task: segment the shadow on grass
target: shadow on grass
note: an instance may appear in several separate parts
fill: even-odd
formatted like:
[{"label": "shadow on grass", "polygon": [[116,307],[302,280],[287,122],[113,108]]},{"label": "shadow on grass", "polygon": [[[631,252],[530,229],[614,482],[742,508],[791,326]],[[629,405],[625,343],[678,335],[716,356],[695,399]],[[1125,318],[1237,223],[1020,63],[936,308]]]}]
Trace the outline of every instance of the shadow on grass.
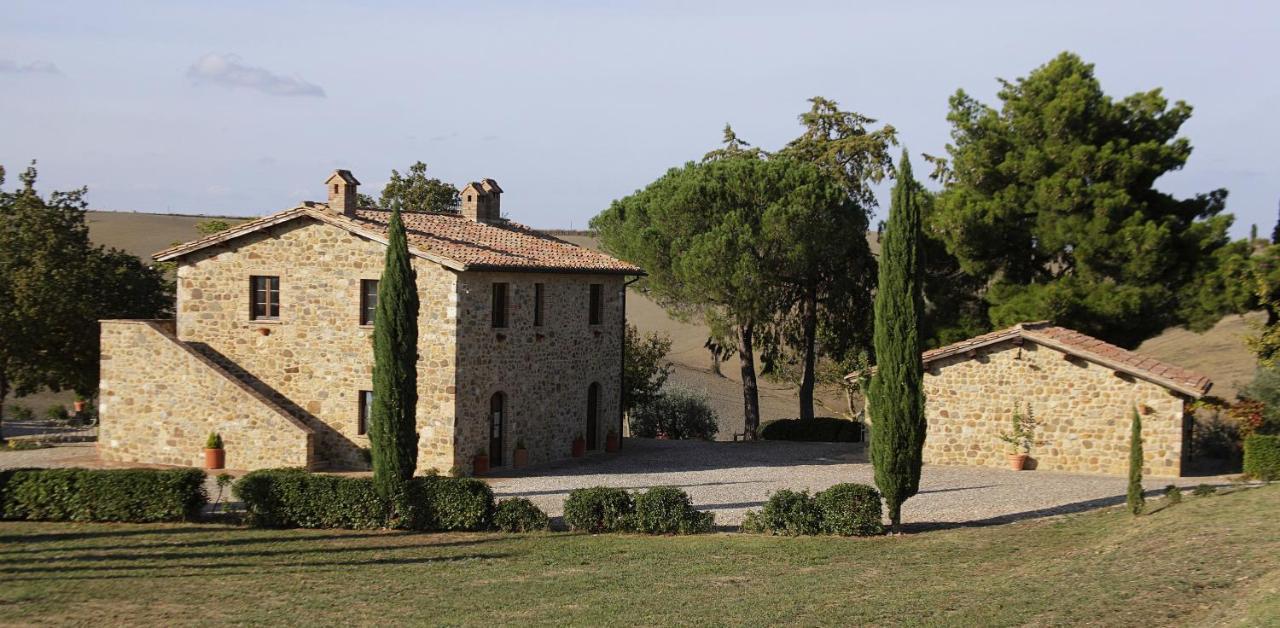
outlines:
[{"label": "shadow on grass", "polygon": [[[0,546],[15,543],[24,543],[61,542],[107,538],[125,538],[152,535],[159,535],[168,536],[176,534],[189,534],[219,532],[226,532],[229,528],[209,526],[157,528],[152,527],[143,529],[87,531],[9,535],[0,535]],[[23,521],[14,523],[36,526],[44,522]]]},{"label": "shadow on grass", "polygon": [[[659,486],[674,486],[685,488],[699,486],[723,486],[745,484],[760,484],[764,481],[726,481],[724,482],[684,483],[668,484],[652,484],[610,487],[631,490],[647,490]],[[575,487],[563,487],[565,488],[528,491],[506,492],[499,490],[494,491],[496,498],[519,497],[526,497],[567,494]]]},{"label": "shadow on grass", "polygon": [[[424,544],[399,544],[347,547],[336,547],[329,545],[317,547],[277,549],[191,552],[186,550],[192,545],[151,545],[145,546],[131,545],[127,547],[115,548],[123,551],[107,551],[99,553],[80,553],[94,551],[87,548],[61,548],[58,561],[73,562],[203,560],[226,558],[260,558],[340,552],[344,554],[412,549],[426,549],[468,547],[486,543],[488,539],[466,540]],[[53,571],[52,567],[38,568],[10,567],[24,563],[48,563],[48,558],[37,556],[26,557],[20,556],[0,558],[0,571]],[[280,543],[307,542],[315,541],[316,537],[302,537],[295,539],[276,540]],[[199,545],[213,545],[218,547],[235,546],[235,542],[213,542]],[[164,550],[168,549],[176,551],[135,552],[140,549]],[[348,537],[327,537],[332,538],[352,538]]]}]

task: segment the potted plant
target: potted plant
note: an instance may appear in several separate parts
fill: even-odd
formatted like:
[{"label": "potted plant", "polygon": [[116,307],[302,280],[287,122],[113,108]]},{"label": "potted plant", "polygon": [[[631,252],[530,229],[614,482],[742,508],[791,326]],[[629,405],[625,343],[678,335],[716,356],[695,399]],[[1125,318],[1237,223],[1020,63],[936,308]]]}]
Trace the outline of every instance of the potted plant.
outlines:
[{"label": "potted plant", "polygon": [[586,448],[585,437],[580,433],[578,433],[573,442],[571,452],[573,457],[577,458],[585,456]]},{"label": "potted plant", "polygon": [[528,465],[528,451],[522,439],[517,439],[512,459],[512,466],[515,468],[521,468]]},{"label": "potted plant", "polygon": [[485,449],[481,448],[475,455],[473,459],[473,475],[483,475],[488,473],[490,469],[490,464],[488,452]]},{"label": "potted plant", "polygon": [[73,403],[74,410],[77,414],[81,413],[85,410],[87,403],[87,399],[84,395],[77,394]]},{"label": "potted plant", "polygon": [[206,442],[204,451],[205,455],[205,467],[212,470],[223,469],[225,466],[225,451],[223,447],[223,441],[220,435],[216,432],[211,432]]},{"label": "potted plant", "polygon": [[620,448],[620,441],[619,436],[616,430],[611,428],[606,437],[605,450],[610,453],[617,452]]},{"label": "potted plant", "polygon": [[1035,439],[1035,429],[1038,424],[1034,415],[1029,401],[1026,405],[1026,411],[1024,415],[1016,404],[1013,410],[1011,421],[1011,432],[1000,431],[998,435],[999,439],[1010,445],[1011,450],[1008,454],[1008,458],[1011,469],[1017,471],[1024,470],[1032,446],[1038,444]]}]

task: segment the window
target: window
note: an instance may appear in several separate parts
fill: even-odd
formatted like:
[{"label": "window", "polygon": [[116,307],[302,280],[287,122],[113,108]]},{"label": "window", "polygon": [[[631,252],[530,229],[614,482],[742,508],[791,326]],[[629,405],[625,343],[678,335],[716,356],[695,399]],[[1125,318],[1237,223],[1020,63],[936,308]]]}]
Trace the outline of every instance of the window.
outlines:
[{"label": "window", "polygon": [[507,305],[508,283],[493,283],[492,306],[492,327],[497,328],[503,328],[507,327]]},{"label": "window", "polygon": [[544,296],[544,284],[540,283],[534,283],[534,303],[533,326],[543,326],[544,322],[543,306]]},{"label": "window", "polygon": [[592,382],[588,389],[585,433],[586,449],[593,450],[597,449],[598,445],[599,404],[600,390],[600,384]]},{"label": "window", "polygon": [[280,282],[278,276],[251,276],[251,320],[270,320],[279,318],[280,310],[279,300],[280,294]]},{"label": "window", "polygon": [[373,402],[373,391],[362,390],[358,392],[358,416],[357,435],[366,435],[368,430],[369,418],[371,413]]},{"label": "window", "polygon": [[378,294],[378,280],[361,280],[360,297],[360,325],[373,325],[375,320]]},{"label": "window", "polygon": [[590,284],[589,322],[592,325],[598,325],[602,323],[603,313],[602,290],[604,285],[600,284]]},{"label": "window", "polygon": [[489,452],[490,464],[496,467],[503,466],[504,440],[504,415],[505,395],[499,391],[491,397],[490,408],[490,431]]}]

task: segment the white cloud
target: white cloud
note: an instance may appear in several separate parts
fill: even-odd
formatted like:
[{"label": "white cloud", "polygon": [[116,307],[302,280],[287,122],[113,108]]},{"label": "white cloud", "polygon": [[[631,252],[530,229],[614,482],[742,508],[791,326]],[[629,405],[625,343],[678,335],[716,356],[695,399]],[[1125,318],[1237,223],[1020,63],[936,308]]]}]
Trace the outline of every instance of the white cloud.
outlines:
[{"label": "white cloud", "polygon": [[0,73],[21,74],[40,74],[61,75],[62,73],[56,65],[50,62],[44,61],[34,61],[24,64],[20,64],[11,60],[0,59]]},{"label": "white cloud", "polygon": [[324,89],[319,86],[296,77],[289,77],[273,73],[263,68],[245,65],[237,55],[210,53],[197,60],[187,71],[187,76],[199,83],[207,83],[231,87],[241,87],[255,90],[269,95],[286,96],[305,96],[322,98],[326,96]]}]

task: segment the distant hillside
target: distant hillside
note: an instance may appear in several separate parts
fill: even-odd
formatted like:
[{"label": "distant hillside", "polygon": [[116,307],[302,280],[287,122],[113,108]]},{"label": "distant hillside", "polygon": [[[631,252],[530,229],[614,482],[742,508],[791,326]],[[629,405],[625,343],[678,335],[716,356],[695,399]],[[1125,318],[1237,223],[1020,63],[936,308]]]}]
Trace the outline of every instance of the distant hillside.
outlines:
[{"label": "distant hillside", "polygon": [[102,211],[89,211],[87,218],[91,239],[94,243],[122,249],[148,261],[152,254],[176,243],[189,241],[200,237],[195,224],[208,220],[223,220],[232,224],[243,222],[248,219],[240,217],[211,216]]},{"label": "distant hillside", "polygon": [[1255,333],[1250,324],[1265,321],[1265,314],[1257,312],[1243,316],[1228,316],[1221,320],[1210,331],[1200,334],[1179,328],[1166,329],[1163,333],[1144,342],[1135,350],[1139,353],[1199,372],[1210,377],[1215,382],[1209,394],[1233,400],[1237,392],[1254,378],[1255,358],[1246,345],[1243,338]]}]

